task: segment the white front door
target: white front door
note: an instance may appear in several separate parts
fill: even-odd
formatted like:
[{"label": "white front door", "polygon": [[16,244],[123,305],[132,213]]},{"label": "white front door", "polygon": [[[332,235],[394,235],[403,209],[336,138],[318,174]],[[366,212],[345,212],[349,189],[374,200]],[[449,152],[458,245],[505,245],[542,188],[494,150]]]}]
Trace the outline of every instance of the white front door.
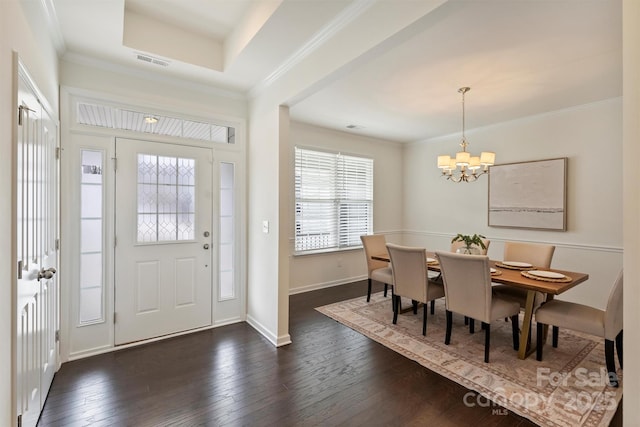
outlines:
[{"label": "white front door", "polygon": [[57,332],[59,320],[59,294],[57,276],[58,199],[57,122],[49,117],[25,72],[22,68],[19,73],[18,98],[18,117],[16,149],[16,258],[18,262],[18,271],[16,309],[16,381],[17,413],[22,426],[35,426],[58,364]]},{"label": "white front door", "polygon": [[212,149],[118,138],[116,142],[117,171],[116,178],[115,321],[115,344],[119,345],[211,325],[212,321]]}]

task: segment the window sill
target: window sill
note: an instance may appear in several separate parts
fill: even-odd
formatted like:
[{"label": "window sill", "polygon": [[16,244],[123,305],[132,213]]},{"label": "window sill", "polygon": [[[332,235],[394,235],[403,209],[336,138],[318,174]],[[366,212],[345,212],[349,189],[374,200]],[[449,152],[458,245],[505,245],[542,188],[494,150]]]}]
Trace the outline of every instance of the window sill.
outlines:
[{"label": "window sill", "polygon": [[336,249],[335,248],[329,249],[324,249],[308,251],[300,252],[293,252],[293,257],[302,257],[310,255],[326,255],[331,254],[351,251],[362,250],[363,248],[362,246],[353,247]]}]

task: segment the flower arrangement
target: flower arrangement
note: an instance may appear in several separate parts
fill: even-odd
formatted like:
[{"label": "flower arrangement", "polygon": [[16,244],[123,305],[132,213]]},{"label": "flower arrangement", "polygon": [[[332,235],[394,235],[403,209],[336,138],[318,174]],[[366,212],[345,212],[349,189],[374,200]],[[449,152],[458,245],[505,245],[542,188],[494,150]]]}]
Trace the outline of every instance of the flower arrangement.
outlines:
[{"label": "flower arrangement", "polygon": [[464,242],[465,246],[465,253],[473,253],[472,249],[474,246],[479,247],[483,249],[486,249],[483,239],[487,238],[482,235],[476,234],[472,235],[464,235],[459,233],[451,240],[451,244],[455,242],[460,241]]}]

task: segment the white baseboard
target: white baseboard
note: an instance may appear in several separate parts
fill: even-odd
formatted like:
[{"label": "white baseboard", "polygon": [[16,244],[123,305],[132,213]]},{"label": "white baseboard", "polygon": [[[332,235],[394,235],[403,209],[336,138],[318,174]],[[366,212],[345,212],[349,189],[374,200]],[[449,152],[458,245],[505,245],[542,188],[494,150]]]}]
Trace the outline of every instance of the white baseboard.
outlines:
[{"label": "white baseboard", "polygon": [[135,347],[142,345],[167,339],[188,334],[195,333],[231,324],[242,322],[243,320],[239,318],[235,319],[228,319],[222,322],[216,323],[212,325],[204,327],[176,333],[127,344],[115,346],[109,345],[92,348],[69,354],[69,358],[63,362],[65,362],[82,359],[84,358],[111,352],[123,349]]},{"label": "white baseboard", "polygon": [[360,276],[350,277],[332,281],[314,284],[294,288],[289,290],[289,295],[293,295],[312,291],[322,289],[333,287],[367,279],[367,275],[362,275]]},{"label": "white baseboard", "polygon": [[261,334],[275,346],[278,347],[286,345],[291,344],[291,338],[289,334],[281,336],[277,336],[253,317],[251,315],[247,315],[247,323],[254,328],[257,332]]}]

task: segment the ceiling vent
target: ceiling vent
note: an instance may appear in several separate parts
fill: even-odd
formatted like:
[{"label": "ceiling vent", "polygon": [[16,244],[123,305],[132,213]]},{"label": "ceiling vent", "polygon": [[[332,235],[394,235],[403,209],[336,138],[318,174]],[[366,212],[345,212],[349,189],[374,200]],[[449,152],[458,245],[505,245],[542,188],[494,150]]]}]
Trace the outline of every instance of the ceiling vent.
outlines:
[{"label": "ceiling vent", "polygon": [[146,62],[158,65],[165,67],[169,65],[170,63],[171,62],[162,59],[145,54],[141,53],[135,53],[137,59]]}]

